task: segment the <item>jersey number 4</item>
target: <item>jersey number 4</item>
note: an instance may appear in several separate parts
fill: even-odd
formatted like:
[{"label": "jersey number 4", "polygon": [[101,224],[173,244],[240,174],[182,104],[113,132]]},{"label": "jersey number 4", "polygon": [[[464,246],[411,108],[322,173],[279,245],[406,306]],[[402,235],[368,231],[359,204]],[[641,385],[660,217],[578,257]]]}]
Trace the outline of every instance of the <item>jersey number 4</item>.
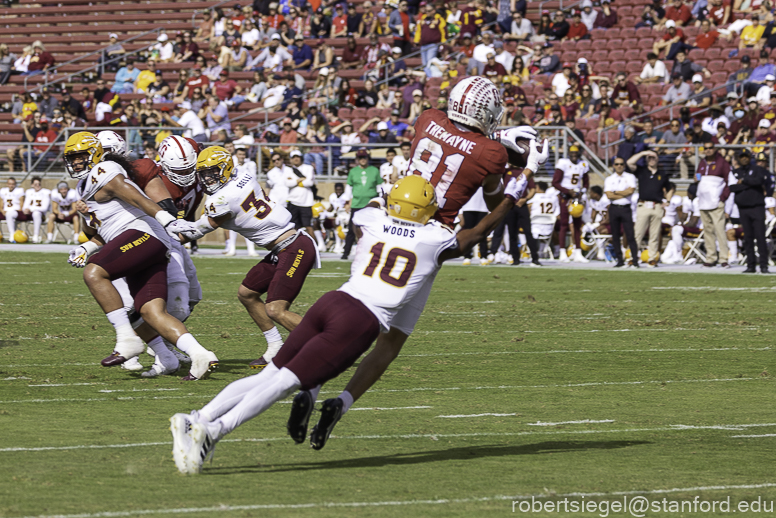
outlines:
[{"label": "jersey number 4", "polygon": [[[417,263],[417,257],[413,252],[398,248],[393,248],[388,252],[384,265],[379,274],[381,280],[395,287],[404,287],[407,283]],[[372,258],[363,274],[371,278],[380,263],[382,258],[385,243],[379,242],[372,246],[370,250]],[[391,276],[392,269],[394,269],[399,258],[404,259],[404,265],[398,277]]]},{"label": "jersey number 4", "polygon": [[434,185],[439,208],[443,208],[446,201],[445,195],[456,177],[465,158],[463,154],[455,154],[444,157],[443,147],[429,138],[423,138],[418,143],[408,168],[411,174],[418,174]]},{"label": "jersey number 4", "polygon": [[249,212],[253,207],[257,212],[254,217],[261,220],[267,217],[271,213],[271,208],[268,203],[261,199],[257,199],[256,194],[252,191],[240,205],[244,212]]}]

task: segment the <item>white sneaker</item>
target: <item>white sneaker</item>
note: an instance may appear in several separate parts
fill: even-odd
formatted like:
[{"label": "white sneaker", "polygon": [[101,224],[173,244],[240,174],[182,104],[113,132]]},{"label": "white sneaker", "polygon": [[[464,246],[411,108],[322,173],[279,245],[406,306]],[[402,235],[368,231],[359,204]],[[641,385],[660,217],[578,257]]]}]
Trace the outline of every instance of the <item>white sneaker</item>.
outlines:
[{"label": "white sneaker", "polygon": [[467,258],[464,258],[462,265],[471,265],[471,259]]},{"label": "white sneaker", "polygon": [[222,253],[226,256],[236,256],[236,249],[230,249],[223,252]]},{"label": "white sneaker", "polygon": [[121,368],[125,370],[132,371],[139,371],[143,369],[143,365],[139,362],[139,358],[136,356],[134,356],[122,364],[121,363]]},{"label": "white sneaker", "polygon": [[481,258],[480,260],[480,264],[484,266],[490,264],[490,261],[486,258]]},{"label": "white sneaker", "polygon": [[53,238],[49,238],[46,240],[46,244],[50,244],[54,242],[54,238],[52,237]]},{"label": "white sneaker", "polygon": [[176,466],[182,474],[188,473],[187,455],[190,454],[192,442],[190,434],[193,423],[188,414],[178,413],[170,418],[170,428],[173,438],[173,456]]},{"label": "white sneaker", "polygon": [[252,257],[257,257],[260,255],[257,252],[252,250],[248,252],[248,255]]},{"label": "white sneaker", "polygon": [[586,258],[584,256],[581,249],[575,249],[573,252],[571,257],[572,261],[576,262],[585,263],[589,263],[589,260]]},{"label": "white sneaker", "polygon": [[560,262],[571,262],[571,260],[567,254],[567,252],[565,248],[561,248],[559,251],[559,255],[558,260]]},{"label": "white sneaker", "polygon": [[199,380],[206,379],[210,374],[218,365],[218,360],[216,356],[213,352],[205,350],[205,353],[196,354],[192,355],[192,363],[189,375],[182,379],[186,380]]},{"label": "white sneaker", "polygon": [[192,424],[189,436],[191,439],[191,444],[184,454],[188,474],[194,474],[200,473],[204,462],[208,460],[212,461],[216,444],[221,439],[221,426],[220,422],[210,423],[198,422]]}]

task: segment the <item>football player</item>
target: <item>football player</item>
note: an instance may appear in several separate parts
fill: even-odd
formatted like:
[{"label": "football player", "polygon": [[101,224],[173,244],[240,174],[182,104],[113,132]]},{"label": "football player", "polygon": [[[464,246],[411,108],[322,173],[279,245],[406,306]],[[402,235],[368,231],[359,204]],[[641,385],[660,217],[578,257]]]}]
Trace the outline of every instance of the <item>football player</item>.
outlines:
[{"label": "football player", "polygon": [[[196,171],[199,180],[208,196],[202,218],[187,225],[183,237],[189,240],[198,239],[220,227],[235,231],[271,252],[249,271],[238,290],[238,298],[264,334],[268,344],[266,352],[249,365],[253,368],[264,368],[278,352],[283,344],[282,338],[274,323],[278,323],[291,332],[299,323],[302,317],[288,309],[298,295],[310,270],[321,266],[316,242],[303,228],[296,231],[288,210],[268,197],[253,176],[234,177],[234,166],[231,155],[222,147],[215,146],[206,149],[199,154]],[[266,303],[260,297],[266,293]]]},{"label": "football player", "polygon": [[[537,220],[541,217],[546,217],[551,215],[554,220],[560,212],[558,198],[557,194],[547,193],[548,185],[545,181],[536,182],[536,192],[529,202],[529,207],[531,218]],[[532,231],[534,239],[539,239],[540,236],[549,236],[553,234],[555,223],[532,223]],[[539,250],[540,255],[544,250]]]},{"label": "football player", "polygon": [[[451,225],[460,209],[481,185],[488,208],[493,210],[504,199],[502,178],[507,164],[507,149],[522,155],[526,152],[517,142],[534,140],[537,132],[529,127],[519,127],[492,133],[500,122],[503,110],[499,91],[492,82],[477,76],[460,80],[451,91],[447,115],[435,109],[425,110],[416,123],[408,175],[420,175],[434,185],[439,208],[433,218],[446,225]],[[380,335],[373,350],[360,363],[356,372],[339,398],[342,402],[342,414],[377,381],[400,351],[416,324],[425,305],[434,281],[434,274],[396,316],[389,331]]]},{"label": "football player", "polygon": [[[257,168],[256,163],[250,160],[246,160],[247,154],[245,147],[235,148],[234,160],[235,162],[235,175],[239,176],[250,175],[257,179]],[[227,232],[226,247],[223,255],[232,256],[236,256],[236,249],[237,233],[231,230]],[[245,237],[245,242],[248,255],[254,257],[258,256],[255,250],[255,244]]]},{"label": "football player", "polygon": [[[690,238],[694,239],[698,237],[702,230],[702,223],[700,216],[699,202],[697,196],[697,182],[690,185],[687,190],[687,195],[683,199],[681,213],[685,215],[686,220],[680,220],[671,228],[671,238],[659,260],[666,264],[677,264],[682,262],[684,258],[682,252],[685,238]],[[689,259],[694,263],[696,258]]]},{"label": "football player", "polygon": [[22,209],[24,214],[31,218],[34,224],[34,232],[32,238],[32,243],[41,243],[42,239],[40,233],[43,220],[50,207],[51,201],[51,191],[42,187],[42,182],[41,178],[36,176],[32,178],[32,184],[30,189],[25,192],[24,204]]},{"label": "football player", "polygon": [[101,362],[105,366],[119,365],[144,351],[143,342],[133,329],[121,297],[111,281],[125,277],[136,310],[143,320],[166,339],[191,356],[192,360],[191,374],[183,379],[203,379],[219,362],[215,355],[201,346],[181,322],[167,312],[167,269],[170,250],[170,239],[166,232],[175,228],[178,220],[147,197],[129,178],[127,170],[134,168],[124,157],[113,153],[105,154],[99,139],[89,132],[80,132],[71,136],[66,142],[64,154],[66,168],[71,177],[78,180],[77,193],[86,206],[88,220],[84,230],[90,236],[90,240],[71,250],[68,262],[74,266],[84,268],[84,280],[116,331],[117,339],[113,354]]},{"label": "football player", "polygon": [[573,144],[569,149],[568,157],[558,160],[553,178],[552,184],[559,192],[560,216],[559,243],[561,251],[558,259],[563,262],[571,261],[580,262],[589,262],[582,253],[580,242],[583,221],[581,216],[572,218],[573,228],[572,234],[573,240],[573,251],[570,257],[565,254],[566,237],[569,227],[569,204],[576,202],[582,203],[589,186],[589,166],[587,162],[581,159],[579,148]]},{"label": "football player", "polygon": [[15,243],[14,236],[16,229],[16,221],[27,221],[31,218],[22,211],[22,207],[24,203],[25,192],[22,188],[17,186],[16,179],[12,177],[7,180],[7,186],[0,190],[0,199],[2,202],[2,208],[0,208],[0,220],[5,220],[7,224],[9,232],[9,243]]},{"label": "football player", "polygon": [[[298,389],[303,389],[295,399],[287,427],[293,440],[299,444],[306,439],[308,423],[315,397],[309,392],[318,392],[322,384],[336,377],[350,367],[370,346],[380,333],[388,330],[399,314],[437,273],[444,261],[457,257],[487,235],[513,206],[526,184],[513,180],[508,183],[504,199],[494,211],[474,228],[455,234],[449,227],[431,219],[437,209],[435,189],[427,180],[415,175],[399,180],[388,196],[386,212],[382,198],[376,198],[354,216],[353,222],[361,237],[352,266],[349,280],[337,290],[325,294],[313,305],[270,365],[257,375],[234,382],[201,409],[190,414],[175,414],[170,420],[176,466],[182,473],[199,473],[204,461],[213,454],[216,443],[224,436]],[[323,403],[323,416],[311,435],[311,446],[316,449],[322,449],[342,411],[341,399],[333,399]]]},{"label": "football player", "polygon": [[75,207],[76,203],[79,199],[75,189],[71,189],[67,183],[63,181],[58,183],[56,191],[51,194],[52,212],[49,214],[47,226],[47,243],[52,243],[54,239],[54,228],[56,223],[69,223],[73,225],[74,239],[80,233],[80,219],[77,215]]},{"label": "football player", "polygon": [[334,192],[329,196],[330,210],[327,214],[327,218],[333,221],[331,225],[334,229],[335,245],[333,253],[338,254],[342,254],[344,249],[344,239],[340,234],[340,229],[347,229],[349,220],[349,213],[350,203],[352,196],[346,192],[345,185],[338,181],[334,186]]}]

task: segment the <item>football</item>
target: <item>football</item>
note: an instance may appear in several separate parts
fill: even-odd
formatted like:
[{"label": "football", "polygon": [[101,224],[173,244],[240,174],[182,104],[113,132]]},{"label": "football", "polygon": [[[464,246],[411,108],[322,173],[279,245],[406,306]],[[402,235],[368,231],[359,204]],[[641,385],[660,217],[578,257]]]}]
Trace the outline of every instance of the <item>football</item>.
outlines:
[{"label": "football", "polygon": [[[505,146],[508,156],[508,164],[517,168],[524,168],[527,163],[527,159],[529,152],[530,141],[526,139],[519,139],[515,143],[527,151],[522,154]],[[541,150],[541,149],[537,143],[537,149]]]}]

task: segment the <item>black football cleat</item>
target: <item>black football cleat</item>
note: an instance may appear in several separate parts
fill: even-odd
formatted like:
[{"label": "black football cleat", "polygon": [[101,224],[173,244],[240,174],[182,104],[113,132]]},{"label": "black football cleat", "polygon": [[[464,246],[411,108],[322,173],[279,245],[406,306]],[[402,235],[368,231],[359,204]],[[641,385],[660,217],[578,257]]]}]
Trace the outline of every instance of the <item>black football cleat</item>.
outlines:
[{"label": "black football cleat", "polygon": [[263,356],[258,359],[251,362],[250,361],[249,367],[253,369],[261,369],[265,368],[268,364],[269,363]]},{"label": "black football cleat", "polygon": [[101,365],[105,367],[110,367],[123,364],[128,360],[125,357],[120,355],[116,350],[111,355],[105,358],[101,361]]},{"label": "black football cleat", "polygon": [[343,401],[339,398],[329,399],[324,401],[321,410],[321,416],[318,422],[313,429],[310,438],[311,447],[316,450],[322,449],[325,445],[335,425],[342,418]]},{"label": "black football cleat", "polygon": [[308,423],[314,406],[314,402],[309,391],[300,391],[293,399],[291,411],[287,424],[287,431],[296,444],[300,444],[304,442],[307,436]]}]

